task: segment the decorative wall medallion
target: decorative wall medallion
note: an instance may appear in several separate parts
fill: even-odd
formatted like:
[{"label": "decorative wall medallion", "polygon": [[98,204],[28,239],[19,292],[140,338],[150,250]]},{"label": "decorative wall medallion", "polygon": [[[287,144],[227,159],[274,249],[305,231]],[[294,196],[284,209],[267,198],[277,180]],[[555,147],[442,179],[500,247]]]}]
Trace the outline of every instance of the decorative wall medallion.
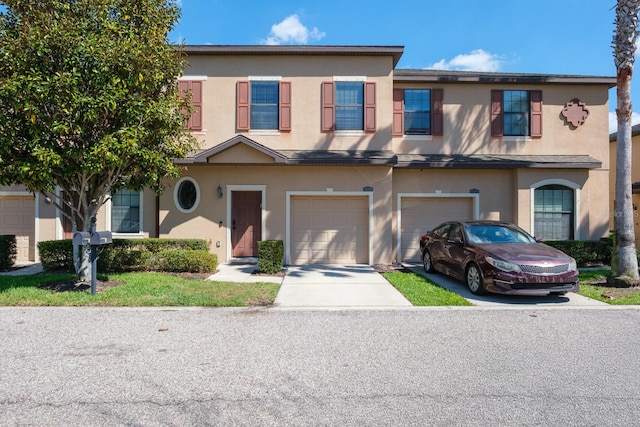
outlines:
[{"label": "decorative wall medallion", "polygon": [[589,111],[585,104],[578,99],[574,99],[569,102],[567,102],[561,113],[568,123],[576,127],[583,124],[589,115]]}]

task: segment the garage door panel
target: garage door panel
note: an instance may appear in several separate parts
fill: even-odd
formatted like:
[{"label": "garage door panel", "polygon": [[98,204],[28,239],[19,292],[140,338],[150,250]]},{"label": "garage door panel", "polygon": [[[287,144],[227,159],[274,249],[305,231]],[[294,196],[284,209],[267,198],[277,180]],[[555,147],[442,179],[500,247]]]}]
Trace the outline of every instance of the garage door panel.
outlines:
[{"label": "garage door panel", "polygon": [[420,235],[444,222],[454,220],[473,220],[473,199],[469,197],[434,197],[432,198],[403,198],[401,212],[400,249],[400,260],[405,261],[420,261],[419,242]]},{"label": "garage door panel", "polygon": [[35,202],[32,196],[0,196],[0,234],[7,235],[16,235],[17,255],[15,260],[19,261],[35,260]]},{"label": "garage door panel", "polygon": [[291,251],[291,264],[320,263],[368,263],[368,206],[367,199],[363,197],[357,198],[342,196],[301,196],[292,198]]}]

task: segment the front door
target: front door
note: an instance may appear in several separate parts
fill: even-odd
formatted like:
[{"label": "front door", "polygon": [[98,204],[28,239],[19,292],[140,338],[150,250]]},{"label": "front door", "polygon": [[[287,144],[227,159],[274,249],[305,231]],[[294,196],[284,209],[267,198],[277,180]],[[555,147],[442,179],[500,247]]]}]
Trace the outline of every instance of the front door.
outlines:
[{"label": "front door", "polygon": [[232,245],[232,257],[257,257],[258,253],[257,243],[261,236],[261,211],[262,193],[259,191],[232,191],[232,229],[231,233]]}]

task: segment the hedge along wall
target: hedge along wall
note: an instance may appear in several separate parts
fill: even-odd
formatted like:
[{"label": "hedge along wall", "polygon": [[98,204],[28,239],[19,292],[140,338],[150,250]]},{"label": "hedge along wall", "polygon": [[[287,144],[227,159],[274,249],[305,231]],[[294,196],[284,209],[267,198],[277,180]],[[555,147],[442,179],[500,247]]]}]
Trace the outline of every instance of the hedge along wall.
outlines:
[{"label": "hedge along wall", "polygon": [[0,235],[0,271],[6,271],[12,268],[15,262],[16,257],[17,253],[16,236],[14,235]]},{"label": "hedge along wall", "polygon": [[[105,246],[98,259],[98,273],[134,271],[162,271],[185,272],[215,272],[218,264],[217,255],[209,253],[207,241],[200,239],[114,239],[112,244]],[[42,265],[45,271],[61,271],[74,272],[73,259],[73,245],[70,239],[63,240],[42,242],[38,243]]]}]

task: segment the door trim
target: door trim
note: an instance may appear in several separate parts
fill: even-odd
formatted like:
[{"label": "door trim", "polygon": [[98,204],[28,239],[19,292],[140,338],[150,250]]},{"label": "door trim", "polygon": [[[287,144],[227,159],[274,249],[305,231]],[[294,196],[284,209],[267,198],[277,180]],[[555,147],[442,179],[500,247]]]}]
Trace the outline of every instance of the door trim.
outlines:
[{"label": "door trim", "polygon": [[373,263],[373,246],[374,242],[373,225],[373,192],[369,191],[358,191],[354,192],[344,191],[335,191],[328,189],[325,191],[286,191],[286,220],[285,243],[285,265],[289,265],[291,257],[291,198],[297,196],[320,196],[343,197],[351,197],[355,196],[362,197],[366,197],[368,200],[368,258],[369,265]]},{"label": "door trim", "polygon": [[230,225],[232,221],[232,195],[233,191],[257,191],[261,192],[262,199],[261,202],[262,205],[261,210],[261,234],[258,240],[265,240],[266,219],[265,215],[266,209],[266,185],[226,185],[225,188],[226,209],[227,213],[226,224],[226,257],[227,263],[232,257],[232,238]]}]

